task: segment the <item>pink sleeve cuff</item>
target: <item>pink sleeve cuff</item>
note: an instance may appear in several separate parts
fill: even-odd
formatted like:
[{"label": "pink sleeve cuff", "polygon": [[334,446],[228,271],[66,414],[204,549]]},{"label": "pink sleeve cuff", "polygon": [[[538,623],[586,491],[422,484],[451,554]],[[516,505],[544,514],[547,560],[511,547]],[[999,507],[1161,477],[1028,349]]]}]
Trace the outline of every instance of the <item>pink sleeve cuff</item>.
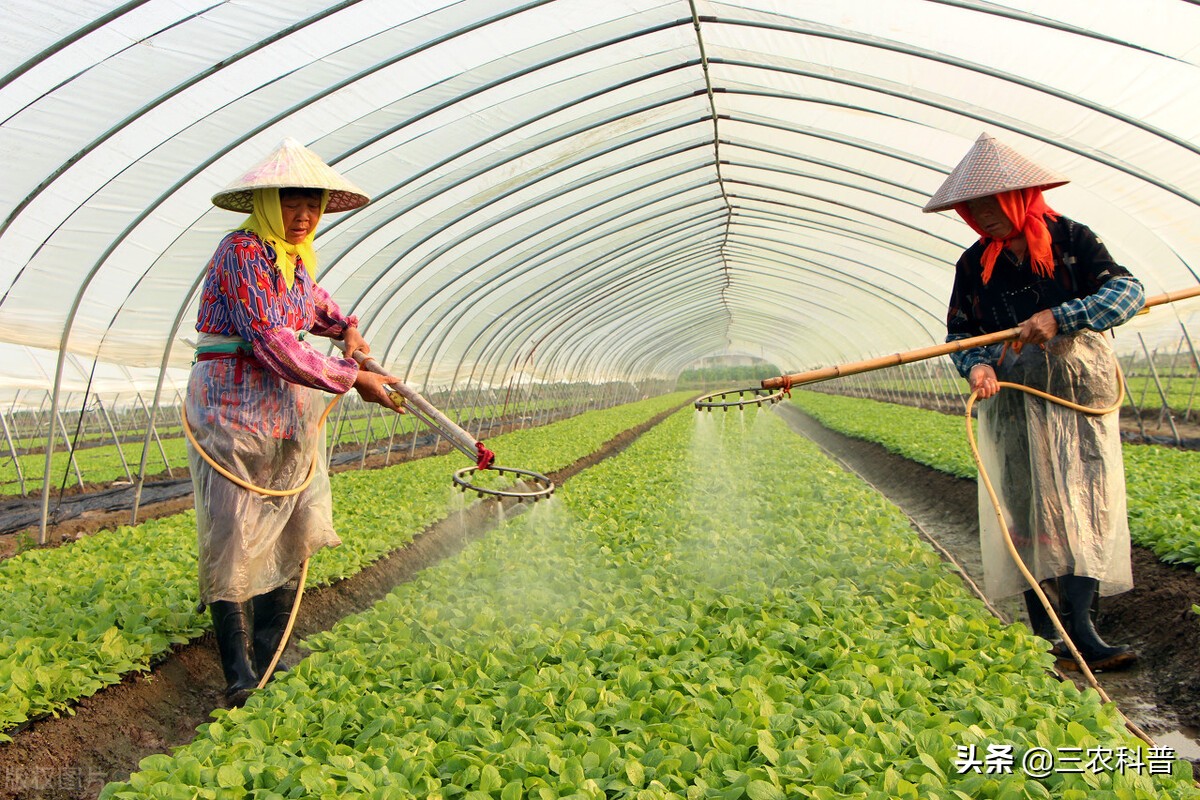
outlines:
[{"label": "pink sleeve cuff", "polygon": [[252,346],[256,357],[266,368],[290,382],[337,394],[343,394],[352,388],[358,371],[357,363],[351,359],[324,356],[313,348],[297,339],[294,331],[288,328],[276,328],[264,333]]}]

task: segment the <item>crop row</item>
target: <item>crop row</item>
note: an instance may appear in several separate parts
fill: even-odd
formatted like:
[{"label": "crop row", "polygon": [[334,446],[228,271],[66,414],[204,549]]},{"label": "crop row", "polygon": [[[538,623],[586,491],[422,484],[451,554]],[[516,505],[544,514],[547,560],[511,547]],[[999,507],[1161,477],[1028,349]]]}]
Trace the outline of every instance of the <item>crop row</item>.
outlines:
[{"label": "crop row", "polygon": [[[1125,443],[1123,447],[1131,537],[1134,542],[1153,551],[1162,561],[1200,567],[1200,452],[1178,450],[1160,446]],[[792,401],[827,427],[853,437],[876,442],[893,453],[952,475],[974,480],[978,475],[966,437],[965,418],[901,405],[813,392],[796,392]]]},{"label": "crop row", "polygon": [[[1195,373],[1174,375],[1160,374],[1157,381],[1152,377],[1126,375],[1127,398],[1125,402],[1125,410],[1132,411],[1136,409],[1153,410],[1160,408],[1165,393],[1168,407],[1178,415],[1196,414],[1200,409],[1200,378]],[[970,392],[967,383],[956,376],[945,375],[937,378],[922,376],[913,383],[900,378],[887,378],[873,376],[866,382],[874,392],[894,392],[905,394],[932,392],[944,396],[966,398]]]},{"label": "crop row", "polygon": [[[383,442],[395,432],[399,438],[411,433],[414,425],[419,426],[418,435],[427,431],[410,417],[397,418],[391,414],[373,413],[353,400],[354,411],[342,422],[336,410],[331,416],[330,440],[336,435],[336,447],[359,445],[364,441]],[[73,455],[84,481],[90,483],[110,483],[127,479],[127,470],[136,475],[143,450],[144,439],[122,441],[120,449],[114,444],[104,444],[77,449]],[[173,437],[160,427],[161,445],[152,442],[147,460],[147,474],[156,474],[169,469],[187,469],[187,445],[181,428],[175,427]],[[26,494],[40,493],[45,464],[44,452],[17,455]],[[68,451],[59,443],[51,457],[51,474],[56,488],[66,476],[66,486],[75,486],[76,479]],[[6,453],[0,460],[0,496],[21,493],[21,483],[12,456]],[[569,401],[547,399],[522,406],[522,411],[539,413],[569,406]],[[475,408],[471,420],[476,421],[504,411],[504,405]],[[464,422],[453,412],[451,418],[471,428],[475,422]],[[44,439],[35,443],[39,448],[45,444]]]},{"label": "crop row", "polygon": [[[195,612],[198,601],[194,511],[189,512],[103,532],[62,547],[30,551],[0,562],[0,732],[39,714],[60,710],[70,702],[118,681],[125,672],[146,669],[155,656],[204,632],[209,620]],[[398,464],[381,470],[333,474],[334,523],[344,544],[313,557],[308,579],[310,587],[324,585],[353,574],[409,541],[424,528],[446,515],[458,493],[450,486],[449,475],[465,461],[458,453]],[[524,466],[551,473],[592,452],[613,436],[685,401],[687,394],[675,394],[586,414],[543,427],[512,432],[487,442],[509,466]]]},{"label": "crop row", "polygon": [[578,475],[556,496],[399,587],[374,607],[306,641],[313,654],[235,711],[218,711],[190,745],[145,759],[127,782],[108,784],[100,798],[461,798],[471,800],[654,798],[782,800],[786,798],[1151,798],[1196,798],[1186,761],[1166,762],[1174,776],[1108,768],[1034,777],[1017,768],[986,770],[963,755],[1011,747],[1018,762],[1031,746],[1053,753],[1144,751],[1124,730],[1113,707],[1050,676],[1048,646],[1020,624],[1001,626],[916,536],[901,513],[767,414],[711,417],[684,410],[648,433],[621,454]]}]

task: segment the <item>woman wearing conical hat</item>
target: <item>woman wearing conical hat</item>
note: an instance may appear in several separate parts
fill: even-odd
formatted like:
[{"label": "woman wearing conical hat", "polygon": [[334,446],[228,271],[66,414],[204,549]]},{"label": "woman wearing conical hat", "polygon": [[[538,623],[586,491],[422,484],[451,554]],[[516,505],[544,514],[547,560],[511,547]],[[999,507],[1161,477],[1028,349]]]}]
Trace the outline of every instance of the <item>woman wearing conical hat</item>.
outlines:
[{"label": "woman wearing conical hat", "polygon": [[[980,237],[959,257],[948,313],[947,342],[1018,327],[1021,335],[1012,348],[999,345],[969,349],[951,357],[980,399],[979,440],[984,467],[995,484],[1013,540],[1026,565],[1039,581],[1057,580],[1061,619],[1068,634],[1092,669],[1119,669],[1137,660],[1131,648],[1106,644],[1096,632],[1092,612],[1098,595],[1118,594],[1132,587],[1130,548],[1118,415],[1089,416],[1014,390],[1000,390],[1000,380],[1025,385],[1086,406],[1099,407],[1114,403],[1119,390],[1115,357],[1103,332],[1131,319],[1145,302],[1142,284],[1115,262],[1101,240],[1087,227],[1052,210],[1041,193],[1068,181],[1033,163],[992,137],[983,133],[925,207],[926,212],[954,209]],[[1047,640],[1056,636],[1050,619],[1008,553],[990,500],[981,484],[979,500],[982,555],[987,595],[994,600],[1024,591],[1032,628]]]},{"label": "woman wearing conical hat", "polygon": [[187,391],[186,414],[199,446],[221,466],[254,486],[280,491],[300,486],[313,466],[314,478],[304,492],[288,497],[267,496],[242,487],[216,472],[193,447],[188,447],[197,516],[201,600],[211,610],[226,683],[226,699],[232,706],[243,702],[273,658],[295,599],[301,566],[316,550],[341,543],[334,531],[321,415],[327,403],[324,393],[343,394],[353,388],[366,400],[399,411],[384,385],[396,379],[359,369],[354,359],[324,356],[304,339],[311,335],[341,340],[347,356],[371,350],[359,332],[357,317],[347,316],[315,281],[314,233],[323,213],[352,210],[369,202],[368,197],[297,141],[288,138],[267,158],[212,199],[216,206],[250,215],[220,241],[207,267],[196,327],[200,337]]}]

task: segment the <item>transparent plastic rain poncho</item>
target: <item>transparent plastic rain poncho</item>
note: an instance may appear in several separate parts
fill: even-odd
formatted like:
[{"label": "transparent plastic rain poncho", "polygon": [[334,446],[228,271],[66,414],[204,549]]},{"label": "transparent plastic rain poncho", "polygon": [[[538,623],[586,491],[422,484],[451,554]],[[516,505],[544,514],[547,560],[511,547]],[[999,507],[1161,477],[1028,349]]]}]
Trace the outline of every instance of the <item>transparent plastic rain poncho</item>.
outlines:
[{"label": "transparent plastic rain poncho", "polygon": [[[1003,388],[997,396],[979,403],[979,445],[983,463],[1004,508],[1005,520],[1021,558],[1038,581],[1072,573],[1099,579],[1101,595],[1117,594],[1132,588],[1128,523],[1118,413],[1095,416],[1075,411],[1015,389]],[[1028,345],[1018,355],[1010,350],[997,370],[999,380],[1022,384],[1090,408],[1112,405],[1119,395],[1119,374],[1111,346],[1101,333],[1087,331],[1055,337],[1042,348]],[[987,596],[995,601],[1030,588],[1006,548],[994,508],[981,481],[979,496],[981,547]]]},{"label": "transparent plastic rain poncho", "polygon": [[[189,462],[195,491],[201,600],[207,604],[217,600],[242,601],[271,590],[298,576],[304,560],[322,547],[340,545],[332,524],[332,504],[323,427],[319,422],[329,398],[320,391],[288,382],[252,363],[239,363],[239,359],[222,359],[195,363],[189,380],[186,407],[189,422],[201,447],[228,471],[257,486],[283,491],[302,484],[316,455],[315,476],[306,490],[290,497],[271,497],[242,488],[220,475],[189,445]],[[214,403],[208,395],[212,387],[228,387],[234,380],[241,380],[239,395],[252,401],[238,404]],[[263,420],[270,420],[274,429],[263,430]]]}]

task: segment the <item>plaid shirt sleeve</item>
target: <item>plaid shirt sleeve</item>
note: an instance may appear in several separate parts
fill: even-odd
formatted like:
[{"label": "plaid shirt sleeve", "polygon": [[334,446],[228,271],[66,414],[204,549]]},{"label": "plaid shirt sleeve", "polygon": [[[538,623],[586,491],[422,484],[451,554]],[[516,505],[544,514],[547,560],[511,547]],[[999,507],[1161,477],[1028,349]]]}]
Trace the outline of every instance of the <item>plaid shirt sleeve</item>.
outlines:
[{"label": "plaid shirt sleeve", "polygon": [[1108,279],[1094,294],[1087,297],[1066,302],[1051,309],[1060,333],[1072,333],[1086,328],[1096,331],[1104,331],[1127,322],[1141,309],[1145,302],[1144,288],[1139,280],[1131,276],[1119,276]]},{"label": "plaid shirt sleeve", "polygon": [[[1003,343],[971,348],[948,355],[962,377],[967,378],[972,368],[980,364],[993,366],[999,361],[1003,348]],[[968,333],[959,334],[949,334],[946,338],[947,343],[971,337]]]},{"label": "plaid shirt sleeve", "polygon": [[[1058,325],[1059,333],[1072,333],[1086,328],[1097,331],[1103,331],[1127,322],[1141,309],[1145,301],[1144,288],[1139,280],[1131,276],[1112,277],[1095,293],[1087,297],[1070,301],[1050,309]],[[963,378],[968,377],[972,368],[980,364],[995,366],[1001,357],[1003,345],[998,344],[967,349],[949,356]],[[968,333],[954,333],[946,337],[947,343],[970,337]]]}]

